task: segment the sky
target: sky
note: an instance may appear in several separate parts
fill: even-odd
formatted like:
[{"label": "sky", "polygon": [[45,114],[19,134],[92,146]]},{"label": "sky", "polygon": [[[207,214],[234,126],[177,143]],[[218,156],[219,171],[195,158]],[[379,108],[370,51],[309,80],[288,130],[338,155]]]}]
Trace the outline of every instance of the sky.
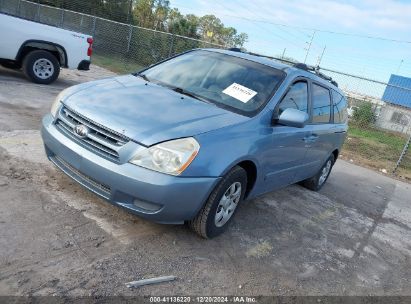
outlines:
[{"label": "sky", "polygon": [[[170,0],[171,6],[177,8],[184,14],[190,13],[200,16],[207,14],[213,14],[222,20],[225,26],[232,26],[240,32],[248,33],[249,39],[245,46],[247,50],[273,56],[281,56],[285,50],[285,55],[303,62],[307,56],[306,62],[313,65],[317,64],[325,47],[324,55],[319,66],[382,81],[387,83],[391,74],[398,74],[411,78],[411,0],[394,1],[390,0],[336,1],[326,0],[322,1],[306,0],[272,0],[268,1],[260,0],[226,0],[222,1],[214,0]],[[352,88],[367,85],[369,90],[381,91],[382,86],[377,84],[362,83],[353,78],[344,77],[344,85]],[[357,35],[380,37],[385,39],[374,39],[355,36]],[[313,35],[312,45],[307,55],[307,47]],[[345,33],[351,35],[345,35],[327,32]],[[397,42],[391,40],[398,40],[407,42]]]}]

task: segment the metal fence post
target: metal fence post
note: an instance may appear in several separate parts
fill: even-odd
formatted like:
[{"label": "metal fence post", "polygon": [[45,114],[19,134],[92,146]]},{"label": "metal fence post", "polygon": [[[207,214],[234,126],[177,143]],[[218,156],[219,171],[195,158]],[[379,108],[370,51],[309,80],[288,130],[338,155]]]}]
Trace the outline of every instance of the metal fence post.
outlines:
[{"label": "metal fence post", "polygon": [[173,33],[171,36],[171,41],[170,46],[169,53],[168,57],[171,57],[173,53],[174,43],[174,41],[175,37]]},{"label": "metal fence post", "polygon": [[133,31],[133,26],[131,25],[129,25],[129,33],[127,47],[127,54],[129,53],[130,49],[131,42]]},{"label": "metal fence post", "polygon": [[63,29],[64,23],[65,10],[63,9],[61,9],[61,14],[60,27],[62,27]]},{"label": "metal fence post", "polygon": [[133,26],[131,24],[127,27],[129,27],[129,33],[127,39],[127,47],[126,51],[123,56],[123,60],[124,67],[127,71],[127,64],[129,56],[130,49],[131,47],[131,43],[133,31]]},{"label": "metal fence post", "polygon": [[40,1],[38,0],[37,5],[37,10],[35,20],[40,21],[40,10],[41,6],[40,5]]},{"label": "metal fence post", "polygon": [[93,19],[93,24],[92,33],[93,39],[95,37],[96,27],[96,17],[95,15]]},{"label": "metal fence post", "polygon": [[[403,159],[407,152],[411,142],[411,132],[410,135],[407,141],[404,146],[403,150],[398,160],[394,169],[393,170],[392,174],[395,175],[396,172],[399,166],[400,166]],[[411,131],[410,128],[409,130]]]},{"label": "metal fence post", "polygon": [[130,0],[129,3],[129,8],[128,10],[126,23],[128,24],[132,24],[132,20],[131,18],[132,12],[133,0]]},{"label": "metal fence post", "polygon": [[16,15],[20,16],[21,1],[23,0],[19,0],[18,3],[17,8]]}]

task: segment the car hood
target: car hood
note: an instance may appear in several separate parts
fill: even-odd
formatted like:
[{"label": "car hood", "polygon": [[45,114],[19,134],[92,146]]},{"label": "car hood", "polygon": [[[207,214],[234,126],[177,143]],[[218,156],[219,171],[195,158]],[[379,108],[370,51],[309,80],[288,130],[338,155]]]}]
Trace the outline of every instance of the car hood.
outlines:
[{"label": "car hood", "polygon": [[63,102],[66,106],[95,122],[124,135],[146,146],[150,146],[156,143],[172,139],[193,136],[230,125],[239,123],[249,118],[181,94],[131,75],[126,75],[82,84],[68,89]]}]

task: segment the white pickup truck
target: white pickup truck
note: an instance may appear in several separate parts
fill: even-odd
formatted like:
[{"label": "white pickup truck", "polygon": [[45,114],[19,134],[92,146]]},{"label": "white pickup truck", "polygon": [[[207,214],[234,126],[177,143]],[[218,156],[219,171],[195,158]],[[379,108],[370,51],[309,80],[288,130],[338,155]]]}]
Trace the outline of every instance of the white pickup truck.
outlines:
[{"label": "white pickup truck", "polygon": [[88,70],[90,65],[90,58],[92,54],[93,37],[87,35],[70,31],[23,19],[0,13],[0,64],[7,68],[22,69],[27,78],[36,83],[44,84],[48,84],[54,81],[58,78],[61,68],[84,70]]}]

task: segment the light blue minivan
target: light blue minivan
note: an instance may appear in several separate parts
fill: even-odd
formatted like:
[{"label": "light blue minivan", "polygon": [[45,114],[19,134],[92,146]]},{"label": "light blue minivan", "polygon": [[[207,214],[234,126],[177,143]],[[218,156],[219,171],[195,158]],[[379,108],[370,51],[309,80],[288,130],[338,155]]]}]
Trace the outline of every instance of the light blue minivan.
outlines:
[{"label": "light blue minivan", "polygon": [[242,201],[294,183],[300,182],[309,189],[318,190],[324,185],[343,145],[347,129],[347,103],[343,93],[332,79],[303,64],[287,65],[263,56],[234,50],[196,49],[166,60],[135,74],[115,77],[76,85],[61,92],[52,106],[51,113],[43,118],[42,135],[48,158],[65,173],[90,190],[111,202],[145,218],[161,223],[186,223],[203,238],[212,238],[225,230]]}]

